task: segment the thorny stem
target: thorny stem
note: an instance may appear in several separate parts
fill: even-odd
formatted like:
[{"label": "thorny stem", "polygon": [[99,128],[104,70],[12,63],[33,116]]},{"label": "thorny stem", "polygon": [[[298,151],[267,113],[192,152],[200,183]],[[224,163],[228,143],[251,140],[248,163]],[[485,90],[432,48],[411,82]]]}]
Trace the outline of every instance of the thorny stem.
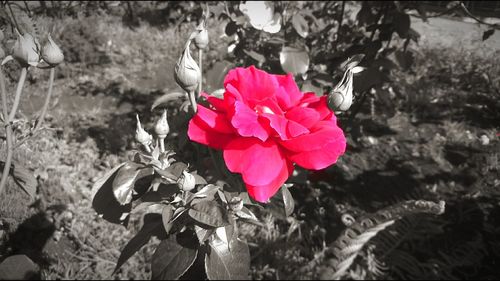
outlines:
[{"label": "thorny stem", "polygon": [[31,133],[30,134],[37,131],[40,127],[44,120],[50,101],[50,100],[52,93],[53,85],[55,74],[55,68],[51,68],[50,72],[49,85],[48,92],[38,121],[35,126],[35,127]]},{"label": "thorny stem", "polygon": [[0,194],[2,193],[7,181],[10,169],[12,158],[13,151],[12,146],[12,133],[11,122],[7,118],[8,114],[7,101],[7,96],[4,75],[0,68],[0,86],[1,90],[2,106],[4,118],[6,135],[7,149],[7,153],[1,178],[0,183]]}]

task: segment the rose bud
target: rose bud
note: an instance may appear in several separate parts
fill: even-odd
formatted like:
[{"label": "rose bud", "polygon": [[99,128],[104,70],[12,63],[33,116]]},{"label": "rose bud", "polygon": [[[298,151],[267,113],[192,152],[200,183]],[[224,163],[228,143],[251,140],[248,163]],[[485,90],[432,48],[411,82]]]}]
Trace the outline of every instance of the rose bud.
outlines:
[{"label": "rose bud", "polygon": [[231,200],[229,202],[229,207],[232,211],[237,212],[241,211],[243,207],[244,204],[242,199],[239,197],[238,196],[231,198]]},{"label": "rose bud", "polygon": [[21,35],[18,30],[16,30],[18,38],[13,47],[12,52],[12,57],[8,57],[1,63],[3,64],[13,58],[17,60],[21,64],[24,66],[32,65],[33,66],[37,66],[40,60],[39,49],[40,49],[38,41],[30,34],[28,33]]},{"label": "rose bud", "polygon": [[332,89],[328,96],[328,106],[334,111],[347,111],[352,104],[353,78],[353,73],[349,68],[345,73],[340,83]]},{"label": "rose bud", "polygon": [[169,132],[169,126],[167,120],[167,110],[165,109],[162,115],[155,125],[155,132],[157,135],[159,140],[160,146],[160,150],[161,152],[165,152],[165,148],[164,141]]},{"label": "rose bud", "polygon": [[2,30],[0,28],[0,42],[3,41],[4,37],[4,34]]},{"label": "rose bud", "polygon": [[205,26],[205,21],[203,20],[197,28],[197,31],[198,33],[194,39],[195,46],[199,49],[205,49],[208,45],[209,41],[208,32]]},{"label": "rose bud", "polygon": [[0,45],[0,60],[1,60],[5,57],[5,53],[2,47]]},{"label": "rose bud", "polygon": [[177,183],[180,189],[184,191],[190,191],[194,189],[195,187],[195,182],[196,184],[195,178],[193,175],[185,171],[183,171],[183,173],[179,179]]},{"label": "rose bud", "polygon": [[155,132],[158,136],[160,138],[164,138],[168,135],[169,131],[169,126],[167,120],[167,111],[166,108],[163,112],[162,116],[160,118],[157,122],[155,126]]},{"label": "rose bud", "polygon": [[[196,90],[201,79],[200,69],[195,61],[191,56],[189,47],[191,42],[192,38],[190,38],[186,45],[182,55],[179,59],[174,69],[174,78],[178,85],[182,88],[188,93],[192,92]],[[191,36],[194,37],[194,35]]]},{"label": "rose bud", "polygon": [[45,62],[52,66],[55,66],[59,64],[64,60],[64,56],[60,48],[55,43],[52,39],[50,34],[48,34],[48,40],[46,44],[44,46],[42,50],[42,57]]},{"label": "rose bud", "polygon": [[136,113],[137,124],[136,133],[135,137],[136,141],[142,144],[149,153],[151,149],[149,146],[152,142],[153,139],[152,136],[143,129],[140,122],[139,116]]}]

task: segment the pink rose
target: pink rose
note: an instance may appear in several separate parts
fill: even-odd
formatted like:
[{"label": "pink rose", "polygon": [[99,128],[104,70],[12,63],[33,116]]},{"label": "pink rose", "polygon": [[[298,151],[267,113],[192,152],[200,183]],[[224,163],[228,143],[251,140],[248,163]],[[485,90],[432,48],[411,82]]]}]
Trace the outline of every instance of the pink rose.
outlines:
[{"label": "pink rose", "polygon": [[231,172],[240,173],[251,197],[260,202],[267,202],[279,189],[293,172],[293,162],[307,169],[319,170],[334,164],[346,148],[346,141],[342,130],[338,127],[335,115],[327,106],[326,96],[319,97],[312,93],[302,93],[296,84],[292,75],[271,75],[252,66],[248,68],[237,68],[230,71],[224,79],[224,100],[204,94],[211,106],[207,108],[200,105],[197,114],[189,121],[188,136],[192,140],[223,151],[225,163]]}]

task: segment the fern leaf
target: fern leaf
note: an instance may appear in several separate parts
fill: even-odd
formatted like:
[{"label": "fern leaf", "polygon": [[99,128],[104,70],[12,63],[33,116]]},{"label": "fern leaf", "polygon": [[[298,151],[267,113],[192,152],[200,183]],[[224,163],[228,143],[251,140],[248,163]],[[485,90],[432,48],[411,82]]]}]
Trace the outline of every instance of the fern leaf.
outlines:
[{"label": "fern leaf", "polygon": [[331,248],[335,256],[327,261],[329,266],[323,267],[320,271],[319,279],[338,279],[342,277],[350,267],[359,253],[367,243],[381,231],[393,224],[398,220],[406,216],[419,213],[443,214],[445,205],[444,200],[437,203],[429,201],[417,200],[410,200],[389,207],[372,214],[367,215],[361,218],[344,231],[336,241],[332,244]]}]

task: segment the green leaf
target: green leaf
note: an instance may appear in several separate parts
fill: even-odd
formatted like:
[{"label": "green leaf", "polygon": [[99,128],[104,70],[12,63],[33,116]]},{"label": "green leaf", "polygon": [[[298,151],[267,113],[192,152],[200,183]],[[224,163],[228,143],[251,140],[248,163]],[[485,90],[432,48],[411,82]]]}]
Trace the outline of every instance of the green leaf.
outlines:
[{"label": "green leaf", "polygon": [[175,162],[177,163],[173,163],[172,165],[165,169],[165,171],[167,171],[174,175],[176,178],[177,179],[181,176],[183,171],[187,169],[187,165],[185,163],[181,162]]},{"label": "green leaf", "polygon": [[282,69],[287,73],[292,73],[295,75],[301,74],[305,74],[309,68],[309,56],[307,51],[294,48],[290,47],[284,47],[280,53],[280,61]]},{"label": "green leaf", "polygon": [[226,212],[217,202],[211,201],[203,201],[193,205],[189,210],[188,213],[190,217],[199,222],[213,227],[220,227],[229,224]]},{"label": "green leaf", "polygon": [[201,245],[203,245],[208,238],[213,234],[215,230],[213,228],[209,229],[207,229],[201,226],[195,224],[195,226],[194,226],[197,237],[200,244]]},{"label": "green leaf", "polygon": [[168,239],[163,240],[158,246],[152,258],[151,266],[152,274],[152,279],[157,280],[172,280],[180,278],[191,266],[194,262],[196,258],[198,250],[197,251],[198,243],[197,238],[193,233],[185,232],[175,236],[171,235]]},{"label": "green leaf", "polygon": [[294,200],[291,194],[286,185],[284,185],[281,189],[282,191],[282,195],[284,204],[285,214],[287,217],[291,215],[293,213],[295,204]]},{"label": "green leaf", "polygon": [[484,41],[491,37],[494,34],[495,30],[496,29],[491,28],[493,29],[490,29],[484,32],[482,37],[482,41]]},{"label": "green leaf", "polygon": [[195,183],[196,185],[203,184],[207,184],[207,181],[201,176],[196,173],[198,172],[191,172],[191,173],[195,178]]},{"label": "green leaf", "polygon": [[153,236],[161,236],[162,226],[162,222],[159,215],[146,215],[144,224],[140,231],[132,238],[122,250],[116,266],[114,270],[114,273],[131,257],[145,245],[148,243]]},{"label": "green leaf", "polygon": [[145,166],[132,162],[127,162],[124,166],[119,169],[113,181],[113,193],[118,202],[122,205],[129,204],[132,200],[132,195],[134,187],[135,182],[140,171],[140,168]]},{"label": "green leaf", "polygon": [[205,259],[205,267],[207,275],[210,280],[249,280],[250,260],[250,254],[247,244],[235,238],[230,241],[230,247],[228,249],[227,244],[219,239],[215,239],[210,242],[208,252]]},{"label": "green leaf", "polygon": [[309,32],[309,28],[308,23],[303,16],[299,13],[296,13],[292,18],[292,24],[297,33],[302,37],[305,38],[308,36]]},{"label": "green leaf", "polygon": [[109,222],[126,225],[128,222],[129,216],[128,216],[131,210],[131,203],[123,205],[118,202],[113,193],[113,182],[116,176],[118,170],[126,164],[126,162],[115,167],[109,171],[101,178],[95,182],[92,188],[92,206],[96,212]]},{"label": "green leaf", "polygon": [[39,268],[30,258],[25,255],[14,255],[6,258],[0,265],[0,280],[28,280],[41,278],[37,275],[39,275]]},{"label": "green leaf", "polygon": [[169,204],[164,207],[163,208],[162,213],[162,217],[163,225],[167,234],[171,232],[170,231],[172,227],[171,220],[173,216],[173,212],[174,212],[172,205]]},{"label": "green leaf", "polygon": [[152,111],[157,107],[161,105],[165,104],[171,101],[179,100],[179,99],[184,97],[187,95],[183,92],[179,92],[175,91],[177,92],[170,92],[163,95],[155,99],[151,107],[151,111]]},{"label": "green leaf", "polygon": [[31,197],[34,198],[36,193],[37,181],[32,172],[27,169],[16,163],[13,163],[11,170],[12,175],[16,184]]},{"label": "green leaf", "polygon": [[410,16],[407,14],[403,12],[399,12],[394,15],[394,27],[396,31],[401,38],[407,38],[411,23]]},{"label": "green leaf", "polygon": [[194,205],[202,201],[211,201],[214,199],[215,195],[220,189],[219,187],[212,184],[209,184],[200,189],[199,191],[194,194],[194,199],[192,204]]},{"label": "green leaf", "polygon": [[218,61],[214,64],[212,68],[208,69],[208,70],[205,76],[206,76],[206,92],[210,93],[214,91],[223,87],[223,82],[226,75],[230,69],[234,68],[235,64],[226,60],[222,60],[224,61]]},{"label": "green leaf", "polygon": [[256,52],[252,50],[248,51],[247,50],[243,50],[245,53],[253,59],[257,61],[259,65],[262,65],[266,60],[265,56]]}]

